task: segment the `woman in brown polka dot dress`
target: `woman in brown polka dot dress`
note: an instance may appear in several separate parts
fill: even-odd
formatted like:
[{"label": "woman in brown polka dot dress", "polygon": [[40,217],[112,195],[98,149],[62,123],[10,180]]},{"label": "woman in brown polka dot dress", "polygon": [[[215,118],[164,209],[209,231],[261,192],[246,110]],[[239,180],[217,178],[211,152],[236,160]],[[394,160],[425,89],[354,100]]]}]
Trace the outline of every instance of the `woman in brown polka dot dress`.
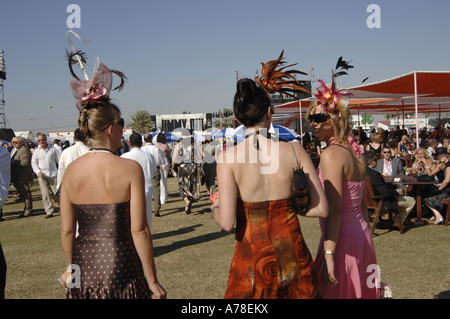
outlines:
[{"label": "woman in brown polka dot dress", "polygon": [[[109,99],[109,90],[97,96],[90,95],[80,102],[80,128],[87,138],[87,143],[91,147],[90,151],[70,164],[65,172],[62,183],[60,204],[61,208],[61,234],[63,248],[69,265],[74,265],[72,279],[68,279],[71,272],[65,272],[61,277],[63,284],[67,289],[67,299],[134,298],[166,298],[166,290],[159,284],[156,274],[151,234],[146,219],[146,204],[144,192],[144,177],[141,166],[137,162],[114,155],[113,151],[120,147],[124,123],[119,110]],[[83,92],[96,92],[103,87],[102,78],[97,82],[92,83],[78,82],[87,85],[96,85]],[[112,72],[101,64],[99,70],[104,67],[106,76]],[[78,223],[79,236],[75,237],[76,223]]]}]

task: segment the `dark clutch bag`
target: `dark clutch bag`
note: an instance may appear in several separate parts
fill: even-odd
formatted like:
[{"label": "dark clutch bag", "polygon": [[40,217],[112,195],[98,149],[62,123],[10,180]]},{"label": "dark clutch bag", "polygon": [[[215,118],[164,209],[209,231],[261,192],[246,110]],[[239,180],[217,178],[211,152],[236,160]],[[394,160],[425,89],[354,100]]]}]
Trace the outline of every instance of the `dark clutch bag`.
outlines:
[{"label": "dark clutch bag", "polygon": [[305,215],[307,213],[309,204],[309,189],[307,176],[301,168],[296,168],[298,169],[294,169],[293,177],[294,191],[293,197],[296,210],[297,214],[301,215]]}]

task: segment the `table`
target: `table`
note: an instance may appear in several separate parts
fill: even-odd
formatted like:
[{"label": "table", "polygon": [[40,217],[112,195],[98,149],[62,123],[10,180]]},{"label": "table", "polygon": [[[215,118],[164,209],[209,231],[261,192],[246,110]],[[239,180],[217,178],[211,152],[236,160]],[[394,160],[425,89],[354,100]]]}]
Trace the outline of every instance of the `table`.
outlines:
[{"label": "table", "polygon": [[[416,176],[406,175],[397,175],[393,176],[384,177],[386,182],[394,185],[404,184],[402,185],[411,185],[416,186],[416,204],[417,218],[415,222],[415,226],[422,226],[426,224],[422,219],[422,199],[421,195],[422,191],[422,186],[430,185],[434,185],[434,182],[422,181],[417,180]],[[396,181],[399,177],[401,181]]]}]

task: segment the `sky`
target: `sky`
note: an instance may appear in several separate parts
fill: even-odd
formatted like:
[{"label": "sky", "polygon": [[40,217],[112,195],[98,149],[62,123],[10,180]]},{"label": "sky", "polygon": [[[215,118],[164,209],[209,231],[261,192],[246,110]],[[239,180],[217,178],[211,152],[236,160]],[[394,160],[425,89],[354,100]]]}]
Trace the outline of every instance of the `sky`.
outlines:
[{"label": "sky", "polygon": [[[9,127],[16,131],[31,130],[35,132],[74,130],[77,125],[78,112],[69,84],[72,79],[65,58],[65,49],[71,49],[65,32],[72,30],[91,43],[85,43],[70,35],[75,48],[86,52],[88,59],[86,69],[90,78],[97,56],[107,67],[125,72],[128,79],[122,92],[113,91],[110,98],[119,106],[126,121],[138,110],[147,110],[151,115],[164,114],[216,112],[220,109],[231,108],[235,90],[236,76],[253,78],[261,63],[277,58],[283,49],[287,63],[299,63],[295,68],[314,75],[313,87],[317,87],[317,79],[329,81],[337,60],[341,55],[354,66],[347,76],[339,77],[337,83],[345,87],[358,86],[364,78],[369,77],[365,84],[372,83],[417,70],[428,71],[448,71],[450,50],[450,0],[319,0],[313,1],[291,0],[220,0],[133,0],[123,1],[89,0],[38,0],[2,0],[0,10],[0,49],[5,51],[7,78],[4,82],[5,114]],[[67,20],[74,13],[66,11],[71,3],[80,7],[80,27],[69,28]],[[367,10],[370,4],[378,4],[379,12]],[[368,22],[380,22],[379,28],[370,28]],[[113,87],[120,82],[115,77]],[[308,81],[308,75],[300,78]]]}]

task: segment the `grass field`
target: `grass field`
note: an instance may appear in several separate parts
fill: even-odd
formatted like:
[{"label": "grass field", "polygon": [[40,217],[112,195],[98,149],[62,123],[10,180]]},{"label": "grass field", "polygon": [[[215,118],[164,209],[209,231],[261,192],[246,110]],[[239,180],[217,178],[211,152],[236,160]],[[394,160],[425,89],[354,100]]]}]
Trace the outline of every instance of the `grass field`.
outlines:
[{"label": "grass field", "polygon": [[[194,205],[190,215],[184,214],[184,206],[180,198],[175,178],[169,178],[169,200],[162,208],[161,217],[153,217],[151,230],[153,235],[158,276],[160,281],[168,292],[168,299],[219,299],[223,298],[227,282],[229,268],[234,248],[234,233],[222,232],[210,215],[210,203],[203,186],[202,191],[202,199]],[[18,218],[24,204],[16,202],[11,195],[3,210],[4,221],[0,223],[0,238],[8,265],[6,292],[6,299],[63,299],[65,294],[57,279],[65,269],[66,265],[60,239],[60,218],[59,213],[53,218],[45,219],[38,185],[36,181],[33,187],[34,213],[32,217]],[[395,299],[431,299],[437,296],[449,298],[450,290],[450,250],[448,246],[450,242],[450,227],[429,225],[423,227],[413,228],[401,235],[396,231],[376,230],[374,240],[377,257],[381,270],[381,280],[390,283]],[[311,253],[315,257],[320,235],[318,220],[300,217],[302,231]]]}]

